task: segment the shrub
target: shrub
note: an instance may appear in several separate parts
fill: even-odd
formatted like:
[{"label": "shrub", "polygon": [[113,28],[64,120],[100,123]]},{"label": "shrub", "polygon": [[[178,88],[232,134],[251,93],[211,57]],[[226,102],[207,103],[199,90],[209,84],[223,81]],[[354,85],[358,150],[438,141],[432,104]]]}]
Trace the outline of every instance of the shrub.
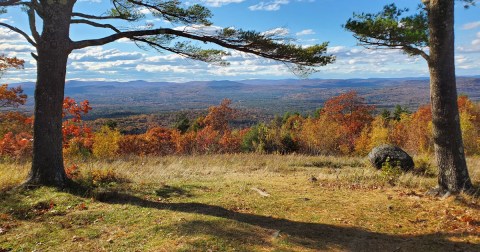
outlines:
[{"label": "shrub", "polygon": [[155,127],[147,131],[147,133],[143,136],[147,144],[146,145],[144,151],[145,155],[169,155],[175,153],[175,144],[173,140],[172,130],[164,128],[159,127]]},{"label": "shrub", "polygon": [[144,138],[143,139],[141,135],[125,135],[120,138],[118,144],[118,153],[121,155],[145,155],[144,150],[146,145],[148,144]]},{"label": "shrub", "polygon": [[248,129],[246,130],[242,130],[238,131],[236,130],[232,132],[228,131],[224,133],[224,134],[219,141],[220,147],[220,151],[223,153],[234,153],[239,152],[241,151],[242,141],[245,134],[247,133]]},{"label": "shrub", "polygon": [[428,177],[436,177],[438,173],[437,169],[436,168],[432,163],[429,157],[425,156],[421,157],[420,157],[415,160],[415,166],[414,173],[420,175]]},{"label": "shrub", "polygon": [[77,176],[76,181],[88,187],[97,187],[112,186],[119,183],[124,183],[129,181],[109,167],[109,169],[101,169],[95,168]]},{"label": "shrub", "polygon": [[91,156],[92,152],[92,147],[93,143],[91,138],[75,137],[71,139],[70,139],[67,145],[65,146],[64,147],[63,152],[66,158],[87,158]]},{"label": "shrub", "polygon": [[195,150],[196,152],[201,154],[214,153],[218,151],[219,147],[220,133],[212,127],[210,126],[206,126],[206,127],[197,132],[196,138],[195,139],[196,145]]},{"label": "shrub", "polygon": [[92,181],[94,185],[105,184],[111,183],[114,182],[121,182],[125,180],[120,176],[112,169],[92,169],[89,174],[91,177]]},{"label": "shrub", "polygon": [[0,156],[4,158],[9,158],[17,160],[26,158],[31,156],[33,147],[32,142],[32,136],[28,133],[23,132],[15,135],[11,132],[4,135],[3,139],[0,140]]},{"label": "shrub", "polygon": [[381,175],[382,179],[392,185],[395,185],[397,182],[402,173],[402,171],[398,163],[392,162],[388,157],[387,159],[382,165],[381,171]]},{"label": "shrub", "polygon": [[65,167],[65,170],[67,177],[74,180],[79,178],[80,175],[80,171],[78,166],[79,165],[73,164],[70,166]]},{"label": "shrub", "polygon": [[121,136],[120,132],[116,129],[112,129],[107,126],[103,126],[99,131],[95,133],[93,139],[94,139],[93,148],[93,155],[98,158],[113,158],[117,154],[119,147],[119,143]]},{"label": "shrub", "polygon": [[252,152],[256,150],[256,146],[260,141],[260,126],[254,126],[254,127],[247,129],[247,131],[242,139],[241,148],[244,152]]},{"label": "shrub", "polygon": [[175,145],[175,149],[176,153],[181,154],[191,154],[194,152],[195,146],[196,131],[191,131],[184,133],[186,134],[181,134],[179,131],[176,131],[172,132],[172,140]]}]

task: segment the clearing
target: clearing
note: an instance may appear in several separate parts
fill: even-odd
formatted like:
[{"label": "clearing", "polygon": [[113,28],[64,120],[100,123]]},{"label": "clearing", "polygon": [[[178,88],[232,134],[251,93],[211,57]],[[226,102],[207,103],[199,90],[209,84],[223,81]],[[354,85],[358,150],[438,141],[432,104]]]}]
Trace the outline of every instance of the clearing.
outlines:
[{"label": "clearing", "polygon": [[[480,251],[480,205],[478,196],[461,195],[441,198],[429,196],[424,193],[436,184],[436,179],[430,176],[410,173],[402,175],[374,170],[361,158],[285,155],[236,154],[231,155],[181,156],[134,158],[110,161],[80,161],[77,181],[82,185],[81,189],[64,192],[49,187],[24,192],[13,188],[25,179],[30,163],[0,163],[0,251],[393,251]],[[468,159],[472,179],[477,186],[480,182],[480,158]],[[430,169],[424,161],[424,171]]]}]

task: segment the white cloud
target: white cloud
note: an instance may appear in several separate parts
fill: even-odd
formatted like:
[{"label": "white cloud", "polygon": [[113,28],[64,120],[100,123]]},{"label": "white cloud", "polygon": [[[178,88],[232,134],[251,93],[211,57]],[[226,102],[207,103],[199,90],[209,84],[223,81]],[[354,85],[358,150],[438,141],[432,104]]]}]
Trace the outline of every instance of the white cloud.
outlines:
[{"label": "white cloud", "polygon": [[135,43],[131,40],[127,38],[122,38],[118,40],[115,42],[120,43],[130,43],[134,44]]},{"label": "white cloud", "polygon": [[480,21],[478,21],[469,23],[463,25],[462,28],[464,30],[469,30],[473,29],[478,28],[480,27]]},{"label": "white cloud", "polygon": [[193,25],[190,25],[192,26],[181,26],[173,28],[173,29],[186,32],[202,35],[216,35],[217,33],[218,32],[224,28],[217,26]]},{"label": "white cloud", "polygon": [[145,59],[146,62],[151,62],[156,63],[168,61],[176,61],[180,59],[185,59],[185,57],[177,54],[169,54],[167,55],[163,55],[147,57]]},{"label": "white cloud", "polygon": [[94,47],[76,51],[73,53],[71,53],[69,59],[78,62],[103,62],[107,61],[126,60],[138,60],[142,58],[144,54],[137,52],[124,52],[117,49],[113,49],[105,50],[101,47]]},{"label": "white cloud", "polygon": [[143,8],[139,10],[139,12],[146,15],[151,14],[151,11],[147,8]]},{"label": "white cloud", "polygon": [[468,60],[467,57],[466,57],[463,55],[457,55],[459,56],[455,56],[455,60],[457,64],[461,64],[466,62]]},{"label": "white cloud", "polygon": [[337,59],[335,63],[320,68],[320,74],[329,76],[333,78],[364,78],[376,76],[377,77],[403,77],[407,76],[411,77],[428,75],[428,69],[424,60],[419,57],[410,57],[404,54],[399,50],[370,50],[359,47],[350,47],[338,45],[327,48],[327,53],[335,55]]},{"label": "white cloud", "polygon": [[463,45],[458,47],[457,50],[458,52],[463,53],[480,53],[480,33],[479,31],[476,35],[476,38],[475,38],[471,41],[470,45]]},{"label": "white cloud", "polygon": [[89,62],[72,62],[71,65],[74,69],[78,70],[95,71],[97,72],[101,70],[104,71],[113,71],[114,69],[121,68],[124,70],[128,69],[128,67],[135,67],[138,63],[133,61],[127,60],[116,60],[118,61],[114,61],[96,62],[95,63]]},{"label": "white cloud", "polygon": [[164,72],[175,73],[193,73],[197,72],[193,69],[192,69],[187,66],[183,66],[165,65],[156,66],[152,65],[148,65],[140,64],[142,65],[137,65],[135,68],[136,70],[141,72],[142,71],[152,73]]},{"label": "white cloud", "polygon": [[296,37],[297,36],[312,35],[316,33],[311,29],[306,29],[304,30],[303,30],[299,32],[296,33]]},{"label": "white cloud", "polygon": [[212,7],[219,7],[230,4],[235,3],[240,3],[246,1],[244,0],[204,0],[200,1],[202,2],[206,5]]},{"label": "white cloud", "polygon": [[477,70],[478,72],[478,68],[480,67],[480,62],[479,62],[473,58],[471,54],[468,56],[460,54],[455,57],[456,67],[457,69],[466,70]]},{"label": "white cloud", "polygon": [[480,46],[480,32],[478,32],[477,35],[477,39],[473,40],[471,44],[474,46]]},{"label": "white cloud", "polygon": [[9,43],[26,42],[26,39],[18,33],[14,32],[7,28],[0,28],[0,42],[3,43]]},{"label": "white cloud", "polygon": [[280,36],[285,36],[289,34],[289,30],[285,28],[277,27],[279,28],[276,28],[263,32],[262,35],[269,36],[275,36],[273,35]]},{"label": "white cloud", "polygon": [[261,10],[268,11],[276,11],[280,9],[282,5],[285,5],[289,3],[291,1],[287,0],[276,0],[268,2],[263,2],[263,1],[255,5],[249,6],[249,9],[252,11],[257,11]]},{"label": "white cloud", "polygon": [[348,48],[344,46],[332,46],[327,48],[327,53],[332,54],[336,54],[342,52],[344,52],[348,50]]},{"label": "white cloud", "polygon": [[30,52],[35,51],[35,48],[32,46],[28,45],[24,45],[6,44],[0,44],[0,51],[4,51],[23,52]]}]

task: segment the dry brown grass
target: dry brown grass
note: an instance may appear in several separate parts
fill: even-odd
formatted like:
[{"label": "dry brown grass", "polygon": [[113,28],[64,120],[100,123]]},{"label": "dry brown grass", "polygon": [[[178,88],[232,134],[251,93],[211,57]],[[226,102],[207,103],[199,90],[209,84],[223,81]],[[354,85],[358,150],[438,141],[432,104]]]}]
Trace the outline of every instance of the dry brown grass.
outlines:
[{"label": "dry brown grass", "polygon": [[[47,188],[26,192],[9,192],[0,194],[0,228],[6,231],[0,234],[0,249],[56,251],[70,251],[80,249],[87,251],[312,251],[480,251],[480,205],[477,198],[463,195],[443,199],[426,196],[425,192],[436,184],[436,178],[415,175],[410,173],[402,175],[392,182],[385,180],[381,172],[368,167],[363,159],[351,157],[319,157],[295,155],[274,155],[239,154],[233,155],[181,156],[139,158],[135,157],[109,162],[101,161],[79,162],[82,175],[101,170],[113,170],[120,180],[93,186],[92,192],[75,192],[67,193]],[[0,186],[10,188],[21,180],[28,170],[28,165],[0,164]],[[479,159],[468,159],[473,183],[480,184]],[[271,195],[265,198],[252,188],[261,190]],[[15,179],[9,180],[11,171],[16,171]],[[318,181],[309,180],[313,175]]]}]

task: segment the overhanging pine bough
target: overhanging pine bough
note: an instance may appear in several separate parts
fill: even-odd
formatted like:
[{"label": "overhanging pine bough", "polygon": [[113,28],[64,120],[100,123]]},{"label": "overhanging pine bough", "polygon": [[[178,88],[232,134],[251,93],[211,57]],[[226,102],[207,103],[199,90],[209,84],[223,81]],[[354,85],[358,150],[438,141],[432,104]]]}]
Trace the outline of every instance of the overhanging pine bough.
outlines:
[{"label": "overhanging pine bough", "polygon": [[[399,49],[410,55],[420,55],[427,61],[430,73],[430,94],[432,110],[434,146],[435,154],[439,170],[438,179],[438,192],[443,194],[447,191],[457,193],[463,190],[470,190],[472,186],[466,163],[461,133],[457,98],[454,53],[454,0],[422,0],[423,5],[419,5],[419,13],[411,16],[403,16],[407,9],[399,9],[393,4],[385,6],[382,12],[374,14],[356,14],[346,22],[345,28],[354,33],[354,37],[358,39],[360,45],[374,49],[378,48]],[[467,6],[474,4],[474,0],[462,0]],[[429,55],[424,49],[429,46]]]},{"label": "overhanging pine bough", "polygon": [[[61,128],[62,124],[62,109],[68,56],[73,50],[110,43],[123,38],[129,39],[137,43],[150,46],[157,50],[171,52],[201,61],[223,65],[228,64],[222,58],[227,52],[215,49],[206,49],[191,43],[196,41],[219,45],[224,48],[240,51],[283,62],[299,73],[307,73],[334,61],[334,56],[326,55],[327,43],[304,48],[300,46],[283,42],[287,40],[278,34],[264,33],[227,28],[210,34],[192,29],[179,30],[168,28],[135,28],[135,24],[146,16],[141,12],[147,8],[153,15],[175,24],[190,26],[210,26],[211,11],[199,5],[186,7],[176,0],[159,1],[147,0],[113,0],[111,9],[103,15],[97,15],[74,12],[76,0],[33,0],[29,1],[13,0],[0,0],[1,13],[5,13],[8,8],[21,7],[26,11],[30,29],[29,33],[6,23],[0,23],[0,25],[21,35],[36,48],[36,53],[31,55],[37,60],[37,80],[35,94],[34,142],[32,168],[26,185],[46,185],[65,187],[68,182],[63,165]],[[73,41],[69,38],[71,25],[84,25],[110,31],[110,35],[95,39]],[[116,24],[120,21],[131,24],[133,28],[121,29]],[[36,16],[41,19],[42,31],[38,32]]]}]

